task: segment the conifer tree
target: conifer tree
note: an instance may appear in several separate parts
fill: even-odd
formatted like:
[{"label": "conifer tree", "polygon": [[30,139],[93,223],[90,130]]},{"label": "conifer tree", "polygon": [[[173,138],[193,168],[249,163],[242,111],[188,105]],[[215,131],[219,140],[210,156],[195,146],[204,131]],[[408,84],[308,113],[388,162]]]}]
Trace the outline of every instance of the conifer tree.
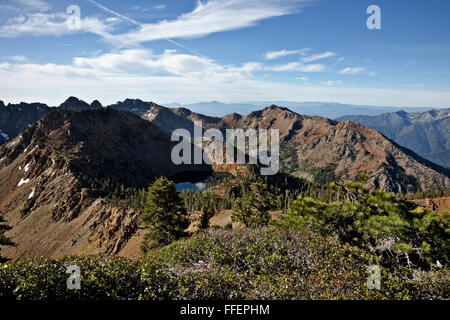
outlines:
[{"label": "conifer tree", "polygon": [[149,230],[145,237],[145,240],[142,249],[144,252],[150,249],[167,245],[185,235],[185,230],[189,225],[189,221],[187,218],[187,212],[185,208],[184,203],[176,189],[174,182],[162,177],[156,180],[148,189],[145,208],[142,220]]},{"label": "conifer tree", "polygon": [[449,237],[450,213],[436,213],[397,198],[394,194],[376,190],[371,192],[365,188],[363,183],[368,179],[367,175],[361,174],[358,178],[358,182],[349,182],[345,184],[331,183],[330,188],[335,194],[331,197],[338,200],[336,202],[328,203],[306,197],[299,196],[293,203],[287,214],[283,215],[280,224],[284,226],[317,233],[336,236],[341,241],[382,254],[385,260],[399,264],[416,265],[427,267],[439,260],[441,264],[447,264],[449,259],[448,254],[450,247]]},{"label": "conifer tree", "polygon": [[242,223],[247,227],[255,227],[266,226],[270,219],[269,210],[275,209],[277,205],[277,198],[269,191],[268,186],[260,182],[251,183],[249,192],[242,198],[237,198],[234,205],[232,219]]}]

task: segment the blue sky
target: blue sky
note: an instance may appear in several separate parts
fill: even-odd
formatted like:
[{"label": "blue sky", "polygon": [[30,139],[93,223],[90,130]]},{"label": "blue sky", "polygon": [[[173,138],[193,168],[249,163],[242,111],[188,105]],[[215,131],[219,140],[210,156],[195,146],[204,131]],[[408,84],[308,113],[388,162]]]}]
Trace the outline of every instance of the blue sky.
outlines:
[{"label": "blue sky", "polygon": [[[448,107],[450,100],[450,24],[448,20],[450,2],[446,0],[228,0],[179,1],[57,0],[0,0],[0,99],[6,102],[39,101],[56,106],[72,94],[90,102],[96,98],[106,105],[130,97],[163,104],[171,102],[188,103],[203,101],[241,102],[277,100],[288,101],[327,101],[358,104],[400,106]],[[381,8],[381,30],[370,30],[366,27],[367,7],[373,4]],[[67,21],[73,12],[67,13],[67,8],[72,5],[80,7],[80,23],[70,26]]]}]

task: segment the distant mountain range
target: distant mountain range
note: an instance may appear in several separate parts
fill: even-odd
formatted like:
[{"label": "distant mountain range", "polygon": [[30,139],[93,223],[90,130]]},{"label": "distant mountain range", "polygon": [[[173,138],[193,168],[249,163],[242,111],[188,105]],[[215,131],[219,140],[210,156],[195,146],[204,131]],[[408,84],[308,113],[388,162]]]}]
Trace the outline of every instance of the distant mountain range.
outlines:
[{"label": "distant mountain range", "polygon": [[450,166],[450,108],[439,110],[433,110],[425,112],[409,113],[401,111],[374,116],[346,116],[336,119],[340,121],[348,120],[360,123],[368,127],[375,129],[396,142],[414,151],[426,159],[445,166]]},{"label": "distant mountain range", "polygon": [[266,101],[242,103],[223,103],[216,101],[210,102],[203,102],[191,104],[186,104],[172,103],[164,104],[164,106],[172,108],[186,108],[194,112],[207,115],[221,117],[231,113],[246,114],[263,108],[270,105],[275,105],[288,108],[296,113],[314,116],[320,116],[332,119],[348,115],[378,115],[389,112],[396,112],[402,110],[409,112],[419,112],[431,110],[431,107],[417,108],[385,107],[358,105],[344,104],[328,102],[300,102],[278,101]]},{"label": "distant mountain range", "polygon": [[[282,163],[286,172],[313,181],[327,183],[329,180],[354,177],[360,171],[367,171],[371,176],[370,184],[374,187],[396,192],[400,191],[405,192],[438,187],[448,188],[448,170],[424,159],[384,137],[375,131],[348,121],[339,122],[322,117],[301,115],[286,108],[274,106],[253,112],[245,116],[234,112],[223,117],[215,117],[194,112],[186,108],[167,108],[151,102],[147,102],[137,99],[127,99],[110,106],[109,108],[130,112],[149,122],[167,134],[176,129],[183,128],[193,132],[194,121],[201,120],[205,128],[217,128],[223,130],[230,128],[263,128],[280,130],[282,141]],[[3,106],[6,116],[0,124],[0,130],[11,139],[15,137],[17,132],[25,130],[43,115],[55,110],[89,110],[104,109],[97,100],[90,104],[71,96],[56,109],[40,104],[24,104]],[[449,128],[445,110],[422,113],[421,117],[414,114],[409,118],[404,111],[392,114],[427,127],[432,118],[441,122],[442,131]],[[423,139],[431,139],[437,135],[425,135]],[[445,140],[436,139],[433,143],[438,145]],[[99,135],[94,131],[88,135]],[[439,126],[429,125],[434,128]]]},{"label": "distant mountain range", "polygon": [[[255,111],[260,110],[269,105],[276,105],[288,108],[296,113],[314,116],[320,116],[333,119],[350,115],[379,115],[389,112],[396,112],[402,110],[408,112],[419,112],[432,110],[429,108],[415,108],[383,107],[317,102],[296,102],[274,101],[243,103],[235,103],[227,104],[216,101],[182,105],[177,103],[171,103],[165,104],[166,107],[177,109],[187,109],[198,114],[207,115],[213,117],[222,117],[226,115],[234,113],[242,115]],[[6,105],[0,99],[0,145],[14,137],[31,125],[45,114],[53,110],[54,108],[41,103],[30,103],[10,104]],[[72,110],[97,109],[102,107],[102,104],[96,100],[89,104],[75,97],[71,97],[57,107],[67,110]],[[111,105],[112,107],[125,110],[140,115],[143,109],[148,110],[147,103],[137,99],[128,99]]]}]

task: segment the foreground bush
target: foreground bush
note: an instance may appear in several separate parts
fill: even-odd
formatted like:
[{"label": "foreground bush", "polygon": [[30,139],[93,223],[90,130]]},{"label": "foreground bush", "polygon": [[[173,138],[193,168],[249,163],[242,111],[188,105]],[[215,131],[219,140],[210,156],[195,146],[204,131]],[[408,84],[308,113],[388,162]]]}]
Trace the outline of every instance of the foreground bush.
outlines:
[{"label": "foreground bush", "polygon": [[[19,262],[10,262],[0,265],[0,298],[31,300],[38,299],[87,299],[91,300],[120,299],[331,299],[449,299],[449,271],[415,273],[410,269],[382,269],[381,290],[367,290],[367,266],[377,263],[378,258],[350,245],[342,245],[336,240],[298,231],[272,228],[242,231],[228,230],[211,230],[151,252],[144,258],[137,260],[103,257],[68,258],[60,259],[32,259]],[[68,264],[78,265],[81,270],[81,290],[68,290],[66,286],[67,277],[66,268]]]},{"label": "foreground bush", "polygon": [[388,269],[381,267],[381,290],[368,290],[367,285],[367,267],[379,263],[380,257],[369,254],[365,251],[346,244],[341,244],[338,240],[289,229],[270,228],[240,231],[216,230],[200,234],[190,239],[178,242],[150,254],[147,258],[155,263],[169,268],[178,275],[182,283],[180,297],[195,299],[207,298],[222,299],[383,299],[440,299],[448,297],[450,280],[448,270],[437,272],[425,272],[419,273],[407,268]]},{"label": "foreground bush", "polygon": [[[330,203],[320,201],[310,198],[300,196],[292,203],[291,207],[278,223],[283,226],[316,233],[326,236],[335,236],[341,241],[367,250],[382,255],[384,265],[402,265],[410,267],[431,269],[433,266],[440,265],[448,266],[449,262],[450,242],[450,212],[438,213],[401,200],[391,193],[386,193],[380,190],[372,191],[367,190],[361,182],[356,183],[350,182],[345,185],[331,184],[331,189],[336,191],[337,201]],[[340,195],[346,197],[345,201],[339,201]]]}]

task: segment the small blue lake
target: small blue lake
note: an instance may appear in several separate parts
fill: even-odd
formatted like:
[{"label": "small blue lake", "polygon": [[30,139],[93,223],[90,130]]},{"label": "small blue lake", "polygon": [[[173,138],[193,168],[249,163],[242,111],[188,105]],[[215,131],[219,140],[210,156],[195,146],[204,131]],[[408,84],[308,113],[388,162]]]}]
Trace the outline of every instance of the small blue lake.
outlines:
[{"label": "small blue lake", "polygon": [[180,182],[182,183],[177,183],[175,186],[177,191],[191,190],[194,191],[204,191],[205,189],[205,183],[198,183],[184,182]]}]

